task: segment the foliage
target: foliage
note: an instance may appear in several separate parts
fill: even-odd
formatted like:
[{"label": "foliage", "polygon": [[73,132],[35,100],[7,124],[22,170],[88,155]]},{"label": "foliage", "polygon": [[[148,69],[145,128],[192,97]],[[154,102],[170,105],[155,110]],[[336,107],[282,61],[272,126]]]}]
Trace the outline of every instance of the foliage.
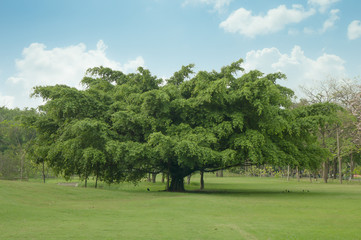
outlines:
[{"label": "foliage", "polygon": [[315,127],[311,109],[293,109],[291,99],[293,95],[292,91],[276,83],[277,80],[286,78],[282,73],[277,73],[265,75],[256,70],[236,76],[243,71],[240,60],[222,68],[220,72],[213,72],[200,71],[191,77],[193,65],[184,66],[164,83],[144,68],[139,68],[137,73],[126,74],[103,67],[89,69],[82,82],[86,90],[79,90],[62,85],[39,87],[35,87],[33,95],[45,99],[47,103],[39,108],[41,115],[31,123],[38,131],[35,153],[57,171],[67,177],[76,174],[86,180],[91,174],[109,183],[123,181],[138,181],[149,172],[155,173],[166,172],[171,178],[170,191],[184,191],[183,177],[197,171],[208,172],[247,164],[306,165],[325,154],[318,145],[312,131]]},{"label": "foliage", "polygon": [[35,109],[27,109],[23,110],[17,109],[8,109],[2,106],[0,109],[0,177],[8,179],[20,178],[21,179],[33,176],[37,173],[37,169],[27,156],[27,146],[31,140],[35,137],[35,130],[27,125],[24,125],[22,119],[27,117],[31,117],[36,115]]},{"label": "foliage", "polygon": [[[335,176],[338,171],[341,183],[342,181],[343,158],[350,167],[348,174],[349,176],[358,160],[358,158],[352,158],[357,155],[360,149],[360,142],[359,138],[360,134],[360,92],[361,86],[358,79],[336,79],[330,78],[321,83],[319,87],[314,89],[303,88],[308,98],[301,101],[303,105],[324,103],[328,104],[331,103],[339,106],[340,108],[331,115],[329,115],[329,121],[321,127],[319,132],[320,140],[324,148],[329,150],[331,154],[328,158],[323,160],[323,176],[325,181],[327,181],[329,170],[333,171],[332,175]],[[332,162],[333,167],[329,167]]]},{"label": "foliage", "polygon": [[353,174],[357,175],[361,175],[361,166],[358,166],[354,169]]}]

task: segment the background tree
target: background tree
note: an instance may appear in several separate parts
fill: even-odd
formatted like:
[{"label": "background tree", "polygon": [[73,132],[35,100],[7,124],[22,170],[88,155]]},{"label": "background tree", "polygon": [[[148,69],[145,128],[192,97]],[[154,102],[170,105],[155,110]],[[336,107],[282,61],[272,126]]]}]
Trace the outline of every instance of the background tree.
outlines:
[{"label": "background tree", "polygon": [[17,109],[8,109],[2,106],[0,109],[0,177],[11,179],[14,178],[24,179],[35,174],[36,170],[31,162],[27,157],[27,145],[35,136],[35,130],[23,124],[21,119],[24,117],[37,115],[34,109],[27,109],[23,110]]},{"label": "background tree", "polygon": [[[358,140],[361,132],[359,132],[357,126],[360,125],[359,113],[357,111],[357,102],[359,98],[358,96],[361,89],[357,79],[335,79],[331,78],[320,83],[319,87],[311,89],[304,88],[304,92],[306,93],[307,99],[310,103],[315,103],[319,102],[332,103],[336,104],[346,110],[347,112],[339,111],[337,116],[339,120],[336,125],[327,125],[328,129],[324,129],[325,133],[325,144],[328,143],[328,148],[334,155],[332,167],[333,177],[336,178],[337,171],[339,174],[339,179],[342,183],[342,168],[343,170],[342,158],[346,156],[346,159],[353,170],[354,166],[354,160],[353,156],[359,151],[360,145]],[[329,162],[324,162],[324,179],[326,172],[328,176]],[[354,115],[353,119],[350,115]]]}]

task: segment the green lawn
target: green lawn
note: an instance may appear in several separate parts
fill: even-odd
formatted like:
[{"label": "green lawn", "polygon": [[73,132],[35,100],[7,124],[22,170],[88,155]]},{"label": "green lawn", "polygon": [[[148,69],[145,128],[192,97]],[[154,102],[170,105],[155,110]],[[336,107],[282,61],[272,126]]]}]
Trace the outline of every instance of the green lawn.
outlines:
[{"label": "green lawn", "polygon": [[[311,239],[361,239],[361,184],[357,182],[352,184],[346,183],[342,185],[334,183],[325,184],[317,182],[311,183],[304,181],[298,182],[294,180],[288,182],[284,179],[233,177],[216,178],[212,175],[206,175],[206,191],[198,192],[198,176],[193,177],[194,182],[187,188],[193,190],[186,193],[170,193],[159,190],[165,189],[162,184],[140,183],[137,187],[130,184],[122,184],[110,186],[102,185],[100,189],[60,186],[53,180],[46,184],[35,182],[0,181],[0,239],[145,239]],[[285,193],[286,188],[290,192]]]}]

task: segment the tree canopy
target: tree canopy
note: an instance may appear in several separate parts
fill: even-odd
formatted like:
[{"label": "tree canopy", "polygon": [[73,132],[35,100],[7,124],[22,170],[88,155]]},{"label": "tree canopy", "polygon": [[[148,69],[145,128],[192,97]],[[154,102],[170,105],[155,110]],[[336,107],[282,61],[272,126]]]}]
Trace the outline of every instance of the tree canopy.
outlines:
[{"label": "tree canopy", "polygon": [[241,66],[243,60],[239,60],[217,71],[193,73],[193,64],[185,66],[164,82],[142,67],[138,68],[138,72],[127,74],[104,67],[96,67],[88,70],[82,81],[84,89],[80,90],[63,85],[35,87],[33,95],[45,99],[46,103],[39,108],[40,114],[32,123],[38,131],[37,145],[42,147],[38,154],[57,171],[67,177],[76,174],[86,180],[91,175],[109,183],[124,181],[138,181],[149,172],[163,172],[169,174],[171,181],[169,191],[184,191],[183,177],[197,171],[209,172],[236,166],[251,164],[304,165],[315,163],[325,153],[317,142],[313,131],[318,125],[307,107],[294,109],[291,102],[293,91],[278,84],[278,80],[287,78],[283,74],[277,73],[265,75],[256,69],[245,74]]}]

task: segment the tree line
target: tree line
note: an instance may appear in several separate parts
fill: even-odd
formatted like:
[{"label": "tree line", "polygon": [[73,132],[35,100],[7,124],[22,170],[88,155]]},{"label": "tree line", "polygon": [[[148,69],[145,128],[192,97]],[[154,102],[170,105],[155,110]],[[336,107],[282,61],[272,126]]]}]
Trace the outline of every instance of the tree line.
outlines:
[{"label": "tree line", "polygon": [[337,160],[340,176],[345,162],[354,168],[359,160],[359,140],[358,95],[352,95],[349,105],[341,101],[315,101],[311,98],[293,103],[294,92],[277,82],[287,77],[283,73],[264,74],[257,70],[245,73],[241,67],[242,59],[216,71],[193,71],[194,64],[184,66],[165,81],[151,74],[149,70],[140,67],[136,73],[125,74],[108,68],[98,67],[89,69],[81,82],[84,87],[82,90],[63,85],[34,87],[33,96],[42,98],[47,102],[36,111],[23,117],[21,123],[34,134],[27,140],[26,157],[43,167],[48,166],[56,173],[68,178],[76,174],[87,183],[88,177],[95,177],[95,188],[98,182],[115,183],[123,181],[137,182],[148,174],[164,173],[167,177],[167,191],[184,191],[184,178],[196,172],[201,173],[201,184],[204,173],[242,166],[272,165],[300,170],[306,169],[315,174],[322,168],[325,182],[330,172],[330,166]]},{"label": "tree line", "polygon": [[22,110],[18,109],[8,109],[4,107],[0,107],[0,178],[5,179],[26,179],[30,177],[36,177],[39,173],[39,167],[33,162],[31,160],[28,155],[29,144],[36,136],[36,130],[30,126],[24,124],[23,119],[29,117],[34,117],[38,115],[34,109],[26,109]]}]

